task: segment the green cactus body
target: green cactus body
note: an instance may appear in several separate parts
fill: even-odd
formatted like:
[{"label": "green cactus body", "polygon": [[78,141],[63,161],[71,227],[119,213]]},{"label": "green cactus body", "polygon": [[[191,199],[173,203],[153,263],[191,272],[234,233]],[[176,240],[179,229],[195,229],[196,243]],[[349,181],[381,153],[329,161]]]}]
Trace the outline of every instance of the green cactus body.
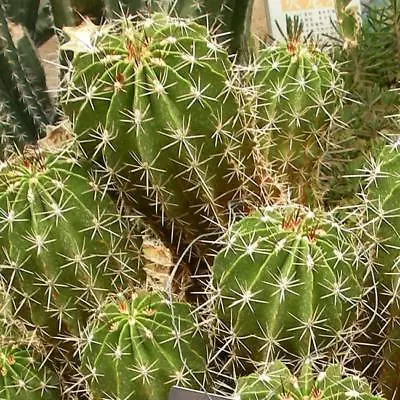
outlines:
[{"label": "green cactus body", "polygon": [[[74,69],[64,101],[64,109],[74,122],[74,129],[86,152],[104,166],[105,172],[130,199],[134,206],[153,222],[157,214],[156,226],[170,226],[175,238],[180,237],[186,243],[200,235],[214,230],[227,221],[229,201],[237,198],[246,191],[246,185],[253,173],[253,143],[246,127],[239,129],[243,122],[243,116],[234,93],[235,89],[227,54],[208,34],[205,28],[189,20],[173,18],[160,14],[154,14],[133,26],[127,20],[99,28],[89,24],[84,32],[68,30],[72,40],[65,47],[75,50]],[[91,41],[83,48],[79,36],[91,35]]]},{"label": "green cactus body", "polygon": [[338,20],[338,28],[344,42],[344,47],[347,48],[356,46],[358,44],[357,39],[360,32],[361,24],[361,16],[359,15],[359,11],[358,4],[351,0],[335,0],[336,5],[336,9]]},{"label": "green cactus body", "polygon": [[156,12],[163,11],[175,16],[186,18],[195,18],[197,22],[209,27],[222,35],[221,40],[227,44],[231,54],[246,51],[249,44],[250,36],[250,26],[254,0],[125,0],[121,1],[115,0],[104,0],[106,13],[108,17],[113,18],[120,16],[122,12],[133,14],[140,12]]},{"label": "green cactus body", "polygon": [[399,204],[400,192],[400,155],[399,146],[400,140],[395,138],[392,144],[379,148],[375,151],[376,155],[371,159],[370,165],[365,167],[366,175],[366,180],[368,184],[367,192],[367,218],[370,231],[373,235],[372,239],[378,246],[377,262],[389,272],[400,262],[399,258],[400,250],[400,234],[399,230],[400,224]]},{"label": "green cactus body", "polygon": [[256,108],[260,142],[267,158],[276,172],[283,175],[288,183],[293,189],[293,198],[299,199],[303,202],[311,188],[311,193],[319,197],[319,172],[330,141],[330,128],[342,106],[343,86],[341,76],[328,55],[319,49],[311,42],[301,43],[302,26],[297,19],[293,21],[288,19],[288,37],[286,42],[272,45],[260,50],[253,64],[246,75],[255,97],[253,102]]},{"label": "green cactus body", "polygon": [[378,366],[372,373],[374,378],[378,377],[383,393],[387,398],[398,399],[400,386],[399,374],[400,370],[399,360],[400,348],[400,313],[399,304],[400,282],[400,216],[399,209],[400,187],[400,160],[399,141],[398,137],[392,138],[391,143],[376,149],[368,164],[363,168],[366,172],[365,181],[367,185],[366,194],[366,239],[371,243],[375,250],[375,260],[377,267],[377,275],[376,290],[379,297],[378,321],[373,326],[374,330],[370,336],[373,344],[377,349],[376,353],[371,356],[370,347],[367,351],[368,359]]},{"label": "green cactus body", "polygon": [[35,150],[20,156],[16,156],[0,166],[0,277],[13,299],[14,308],[19,316],[43,330],[47,335],[56,336],[60,334],[79,334],[79,328],[85,323],[89,312],[97,308],[102,298],[109,291],[121,291],[139,282],[142,277],[139,266],[137,246],[123,219],[117,211],[111,199],[103,195],[86,171],[71,154],[58,153],[45,153]]},{"label": "green cactus body", "polygon": [[301,400],[305,399],[318,400],[325,400],[329,399],[344,400],[360,399],[365,400],[377,400],[382,398],[373,395],[367,382],[358,375],[352,375],[344,374],[340,365],[329,365],[326,369],[315,376],[313,373],[311,362],[305,361],[298,376],[293,375],[287,366],[282,361],[275,361],[268,364],[258,372],[239,379],[237,384],[236,393],[239,400],[260,400],[264,399],[279,400],[286,399]]},{"label": "green cactus body", "polygon": [[170,389],[174,384],[194,388],[201,387],[206,373],[207,347],[192,315],[188,304],[169,301],[165,295],[159,292],[139,292],[131,301],[123,300],[107,304],[100,316],[88,334],[88,339],[83,350],[82,369],[87,379],[94,399],[112,398],[125,399],[132,398],[144,400],[166,400]]},{"label": "green cactus body", "polygon": [[45,130],[46,126],[53,121],[54,113],[52,102],[47,91],[45,74],[33,42],[24,27],[8,22],[3,5],[0,5],[0,123],[0,149],[1,153],[9,146],[13,147],[17,145],[34,142]]},{"label": "green cactus body", "polygon": [[354,333],[351,328],[362,294],[360,273],[362,268],[359,255],[355,254],[355,243],[350,235],[340,227],[340,223],[323,214],[317,215],[306,209],[295,206],[278,206],[267,208],[245,218],[233,225],[228,232],[226,248],[217,255],[213,269],[213,283],[216,314],[221,330],[232,347],[232,354],[249,363],[272,359],[279,354],[296,359],[312,354],[318,357],[339,349]]},{"label": "green cactus body", "polygon": [[0,346],[0,400],[6,400],[10,399],[17,400],[57,400],[61,398],[61,394],[59,388],[57,379],[53,373],[39,362],[32,357],[32,352],[26,349],[14,346]]}]

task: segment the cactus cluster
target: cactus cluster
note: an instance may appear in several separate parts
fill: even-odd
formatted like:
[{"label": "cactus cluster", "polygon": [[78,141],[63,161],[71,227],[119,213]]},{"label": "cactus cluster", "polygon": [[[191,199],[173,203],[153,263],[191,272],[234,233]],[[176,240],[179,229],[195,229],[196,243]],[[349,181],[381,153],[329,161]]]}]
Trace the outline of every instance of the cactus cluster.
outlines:
[{"label": "cactus cluster", "polygon": [[[399,368],[400,159],[396,116],[385,112],[395,107],[396,94],[388,91],[391,84],[349,85],[349,72],[340,57],[363,54],[361,47],[367,45],[366,32],[350,1],[337,1],[338,31],[345,43],[339,56],[308,37],[299,18],[287,19],[287,40],[265,44],[249,60],[242,42],[246,35],[252,1],[110,1],[50,1],[40,3],[58,29],[63,75],[55,104],[64,123],[51,131],[53,107],[46,108],[42,70],[29,34],[37,38],[40,10],[37,0],[31,0],[35,11],[29,16],[7,1],[7,13],[24,26],[21,37],[12,36],[4,5],[0,5],[0,60],[5,65],[0,74],[0,133],[12,145],[0,164],[0,399],[125,400],[167,400],[173,385],[230,396],[237,400],[339,399],[396,400],[400,391]],[[28,126],[32,143],[28,146],[16,138]],[[167,279],[155,287],[156,275],[164,275]],[[50,131],[45,140],[33,140]],[[75,17],[85,13],[79,26]],[[374,119],[365,123],[365,112]],[[365,100],[371,96],[371,111]]]}]

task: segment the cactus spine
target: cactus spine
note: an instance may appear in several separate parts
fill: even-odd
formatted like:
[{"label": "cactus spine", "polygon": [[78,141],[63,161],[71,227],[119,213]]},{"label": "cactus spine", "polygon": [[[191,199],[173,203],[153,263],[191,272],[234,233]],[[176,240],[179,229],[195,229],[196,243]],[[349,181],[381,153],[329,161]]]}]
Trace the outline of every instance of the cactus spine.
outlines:
[{"label": "cactus spine", "polygon": [[79,329],[87,319],[89,313],[98,307],[100,300],[110,291],[118,292],[138,283],[142,277],[134,238],[127,228],[127,223],[117,211],[110,198],[102,196],[101,192],[74,155],[61,152],[49,153],[33,150],[20,156],[16,155],[1,165],[0,174],[0,277],[12,297],[15,312],[28,322],[52,337],[62,334],[79,334]]},{"label": "cactus spine", "polygon": [[232,352],[243,364],[271,360],[280,355],[295,359],[309,356],[323,357],[326,352],[338,351],[354,333],[352,327],[362,295],[362,266],[352,236],[343,229],[338,222],[323,214],[319,215],[301,207],[274,206],[244,218],[229,229],[225,247],[216,258],[213,270],[213,299],[220,330]]},{"label": "cactus spine", "polygon": [[176,384],[182,386],[194,388],[203,386],[206,371],[207,353],[207,346],[199,330],[198,324],[192,315],[188,304],[171,301],[162,292],[139,292],[130,300],[121,299],[106,305],[98,319],[87,333],[87,342],[83,350],[82,369],[95,400],[106,398],[118,398],[122,399],[135,398],[145,400],[166,400],[171,387]]}]

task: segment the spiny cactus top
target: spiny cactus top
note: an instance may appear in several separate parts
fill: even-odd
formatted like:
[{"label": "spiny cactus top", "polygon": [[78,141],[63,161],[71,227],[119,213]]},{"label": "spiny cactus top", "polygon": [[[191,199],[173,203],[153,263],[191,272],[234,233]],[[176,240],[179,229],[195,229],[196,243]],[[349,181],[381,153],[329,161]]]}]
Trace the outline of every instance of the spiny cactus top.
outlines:
[{"label": "spiny cactus top", "polygon": [[347,375],[343,374],[342,369],[339,365],[330,365],[324,370],[315,376],[313,373],[311,363],[306,361],[303,365],[298,377],[294,376],[286,365],[280,361],[275,361],[268,364],[256,373],[250,375],[239,379],[236,390],[236,400],[262,400],[266,399],[277,400],[287,399],[296,400],[310,399],[313,400],[327,400],[331,399],[342,400],[354,400],[358,399],[367,400],[377,400],[383,398],[373,395],[367,382],[356,375]]},{"label": "spiny cactus top", "polygon": [[291,358],[303,357],[308,355],[323,356],[325,352],[339,350],[342,341],[352,334],[350,327],[362,294],[362,281],[358,273],[362,269],[360,255],[356,253],[355,242],[329,215],[314,213],[299,206],[274,206],[259,211],[234,224],[228,232],[226,247],[218,254],[213,268],[214,302],[222,333],[227,337],[227,346],[232,348],[232,354],[238,357],[237,362],[270,360],[282,353]]},{"label": "spiny cactus top", "polygon": [[287,41],[269,46],[261,49],[246,75],[254,95],[254,102],[257,114],[257,125],[260,130],[260,141],[267,157],[276,171],[287,176],[288,182],[300,198],[304,187],[308,187],[313,179],[314,190],[318,191],[318,172],[329,142],[329,128],[342,107],[343,85],[341,77],[336,67],[327,54],[322,51],[312,42],[302,42],[302,26],[297,19],[293,21],[288,19],[288,34]]},{"label": "spiny cactus top", "polygon": [[86,321],[88,311],[96,308],[106,291],[122,291],[129,285],[137,284],[141,277],[136,243],[127,228],[127,224],[118,212],[111,199],[100,192],[95,181],[73,155],[62,152],[45,153],[36,149],[14,156],[0,166],[0,278],[11,293],[16,311],[26,320],[45,329],[48,334],[56,335],[61,332],[78,334],[78,327]]},{"label": "spiny cactus top", "polygon": [[31,351],[23,348],[12,346],[0,346],[0,400],[59,400],[61,396],[56,376],[32,356]]},{"label": "spiny cactus top", "polygon": [[244,183],[253,172],[252,142],[246,128],[239,130],[238,126],[243,126],[243,116],[235,94],[235,81],[226,51],[208,34],[206,29],[190,20],[169,17],[161,14],[155,14],[150,17],[133,22],[125,20],[101,27],[90,25],[68,30],[71,40],[65,47],[74,50],[73,72],[63,101],[65,111],[74,121],[74,130],[87,153],[103,164],[104,171],[131,200],[134,206],[152,220],[158,215],[157,226],[165,222],[175,231],[175,240],[183,230],[190,240],[224,222],[228,213],[228,202],[237,197],[240,191],[245,191]]},{"label": "spiny cactus top", "polygon": [[206,343],[199,331],[198,325],[191,313],[190,307],[185,303],[172,302],[163,294],[159,292],[148,293],[140,292],[131,301],[121,300],[106,305],[98,320],[89,331],[83,352],[82,369],[88,380],[89,386],[95,399],[112,398],[119,399],[166,400],[170,389],[174,384],[194,388],[201,388],[206,373],[207,351]]}]

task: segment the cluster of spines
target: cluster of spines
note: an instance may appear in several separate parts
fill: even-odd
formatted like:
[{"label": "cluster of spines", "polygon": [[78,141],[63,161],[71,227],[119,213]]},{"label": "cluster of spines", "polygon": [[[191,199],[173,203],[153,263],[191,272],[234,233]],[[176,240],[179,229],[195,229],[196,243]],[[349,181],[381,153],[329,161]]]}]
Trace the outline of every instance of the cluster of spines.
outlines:
[{"label": "cluster of spines", "polygon": [[286,398],[299,400],[305,398],[309,398],[313,400],[337,398],[343,400],[349,400],[359,398],[366,400],[380,399],[381,397],[373,395],[371,389],[366,381],[359,376],[351,373],[345,374],[343,367],[339,364],[332,364],[320,372],[314,371],[312,360],[308,359],[301,366],[299,374],[296,376],[287,365],[280,361],[276,361],[263,365],[257,372],[245,377],[239,378],[236,390],[237,397],[243,400],[260,400],[265,398],[278,399]]}]

